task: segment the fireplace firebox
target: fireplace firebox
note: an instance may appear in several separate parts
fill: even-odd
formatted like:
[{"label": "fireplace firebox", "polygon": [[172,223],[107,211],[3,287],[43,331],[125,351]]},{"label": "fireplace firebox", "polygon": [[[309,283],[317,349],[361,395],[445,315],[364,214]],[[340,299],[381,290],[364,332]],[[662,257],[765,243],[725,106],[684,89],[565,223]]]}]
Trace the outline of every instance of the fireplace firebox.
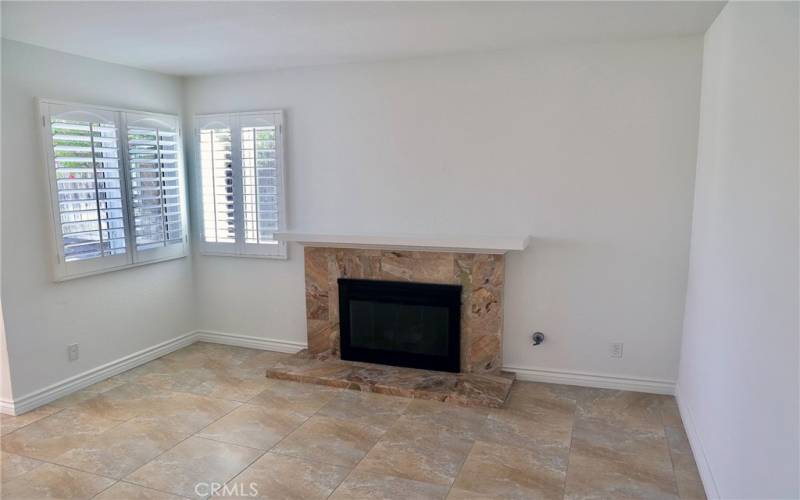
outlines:
[{"label": "fireplace firebox", "polygon": [[340,321],[340,353],[342,359],[450,372],[460,372],[460,315],[462,286],[450,285],[338,278]]}]

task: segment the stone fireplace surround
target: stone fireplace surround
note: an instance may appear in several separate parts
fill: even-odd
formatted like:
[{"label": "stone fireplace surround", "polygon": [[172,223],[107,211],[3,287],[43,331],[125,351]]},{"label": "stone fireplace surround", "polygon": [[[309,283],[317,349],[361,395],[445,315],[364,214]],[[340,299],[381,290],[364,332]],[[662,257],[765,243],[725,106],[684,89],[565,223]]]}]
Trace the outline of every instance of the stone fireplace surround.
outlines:
[{"label": "stone fireplace surround", "polygon": [[502,366],[502,338],[503,318],[502,297],[504,278],[504,255],[460,253],[306,247],[304,256],[308,349],[310,354],[339,358],[339,302],[337,280],[343,278],[462,285],[461,329],[461,371],[467,373],[496,373]]},{"label": "stone fireplace surround", "polygon": [[[305,285],[308,349],[266,371],[268,377],[395,395],[452,402],[463,405],[499,407],[504,403],[514,379],[513,374],[502,372],[503,298],[505,259],[503,253],[466,251],[429,251],[398,249],[329,247],[306,244],[304,251]],[[461,328],[461,374],[441,372],[341,360],[339,356],[339,303],[337,282],[338,278],[369,279],[408,282],[462,285]]]}]

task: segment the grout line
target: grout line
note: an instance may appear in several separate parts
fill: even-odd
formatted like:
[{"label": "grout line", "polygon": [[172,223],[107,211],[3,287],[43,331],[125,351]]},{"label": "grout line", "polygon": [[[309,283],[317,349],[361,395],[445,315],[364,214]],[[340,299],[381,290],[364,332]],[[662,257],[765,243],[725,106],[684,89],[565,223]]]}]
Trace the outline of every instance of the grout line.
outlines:
[{"label": "grout line", "polygon": [[666,445],[669,454],[671,467],[672,471],[672,477],[675,488],[676,497],[681,498],[679,485],[677,479],[677,473],[675,467],[675,460],[673,455],[673,451],[668,439],[667,434],[667,426],[664,422],[664,418],[663,405],[659,405],[659,416]]},{"label": "grout line", "polygon": [[564,480],[562,490],[562,498],[566,498],[566,491],[569,475],[570,465],[572,461],[572,456],[576,424],[578,420],[578,411],[580,399],[583,393],[580,393],[575,395],[575,405],[572,414],[572,423],[570,431],[570,442],[567,454],[567,463],[564,474]]},{"label": "grout line", "polygon": [[[472,444],[470,447],[470,449],[459,467],[457,472],[453,479],[453,480],[448,489],[447,493],[444,498],[450,497],[449,496],[457,481],[464,467],[476,444],[479,440],[473,440]],[[487,419],[488,421],[488,414]]]}]

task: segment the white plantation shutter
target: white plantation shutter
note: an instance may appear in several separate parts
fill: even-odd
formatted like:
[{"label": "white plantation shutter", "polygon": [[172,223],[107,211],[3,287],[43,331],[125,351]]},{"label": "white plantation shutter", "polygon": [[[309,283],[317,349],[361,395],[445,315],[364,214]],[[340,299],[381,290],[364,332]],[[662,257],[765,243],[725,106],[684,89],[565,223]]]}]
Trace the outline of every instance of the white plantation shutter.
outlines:
[{"label": "white plantation shutter", "polygon": [[286,244],[273,239],[273,233],[284,227],[285,200],[283,187],[282,138],[282,113],[278,111],[219,115],[205,115],[197,117],[200,168],[202,179],[203,223],[203,250],[212,254],[286,257]]},{"label": "white plantation shutter", "polygon": [[53,216],[56,233],[58,261],[62,277],[73,274],[84,274],[126,265],[129,260],[125,223],[127,212],[117,114],[108,110],[55,104],[44,104],[43,109],[48,165],[54,211]]},{"label": "white plantation shutter", "polygon": [[224,244],[236,244],[236,219],[234,183],[232,161],[232,143],[230,122],[227,115],[209,117],[199,125],[199,151],[201,174],[203,221],[202,241],[213,248],[219,244],[223,244],[219,249],[224,251]]},{"label": "white plantation shutter", "polygon": [[135,113],[125,113],[125,122],[127,131],[128,169],[132,210],[132,225],[135,237],[134,250],[140,261],[163,258],[170,255],[179,255],[185,253],[185,223],[183,219],[180,167],[181,163],[178,118],[167,115],[160,116]]},{"label": "white plantation shutter", "polygon": [[[185,216],[181,194],[181,176],[182,162],[176,117],[126,112],[114,109],[41,100],[40,109],[51,198],[51,207],[56,250],[55,263],[56,280],[62,280],[127,267],[132,265],[186,255]],[[142,125],[135,132],[153,131],[156,143],[154,148],[123,124]],[[145,175],[144,165],[147,160],[156,172]],[[144,218],[142,208],[146,205],[154,218]],[[156,227],[162,228],[158,237],[148,231]]]}]

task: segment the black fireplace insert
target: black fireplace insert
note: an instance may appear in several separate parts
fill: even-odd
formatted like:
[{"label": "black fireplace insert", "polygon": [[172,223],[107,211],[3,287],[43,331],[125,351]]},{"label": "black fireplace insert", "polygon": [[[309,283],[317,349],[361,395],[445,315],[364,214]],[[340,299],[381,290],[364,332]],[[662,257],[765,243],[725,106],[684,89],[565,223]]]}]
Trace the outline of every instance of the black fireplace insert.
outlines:
[{"label": "black fireplace insert", "polygon": [[340,350],[342,359],[450,372],[460,372],[460,322],[461,286],[450,285],[351,279],[340,278],[338,282],[340,315]]}]

